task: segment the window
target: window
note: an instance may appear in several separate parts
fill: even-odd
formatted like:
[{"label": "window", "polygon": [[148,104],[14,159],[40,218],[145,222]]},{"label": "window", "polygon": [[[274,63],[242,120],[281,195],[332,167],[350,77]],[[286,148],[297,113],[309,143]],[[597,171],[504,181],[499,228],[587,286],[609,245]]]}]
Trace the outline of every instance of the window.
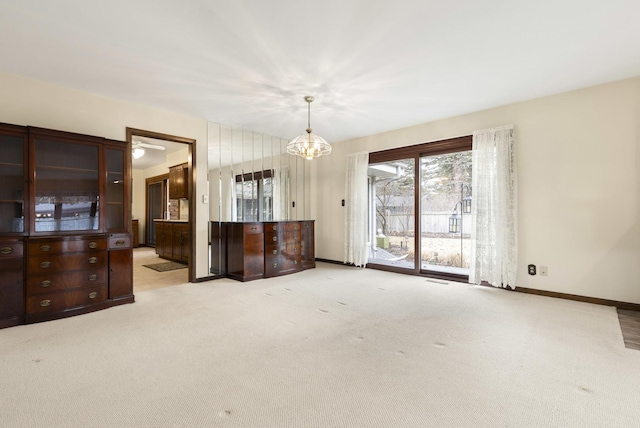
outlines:
[{"label": "window", "polygon": [[236,176],[235,192],[236,194],[237,221],[269,221],[273,219],[273,193],[272,170],[264,170],[266,171],[254,172]]},{"label": "window", "polygon": [[369,255],[368,264],[372,267],[400,272],[462,280],[468,279],[469,245],[471,218],[471,135],[449,140],[445,140],[371,153],[369,157]]}]

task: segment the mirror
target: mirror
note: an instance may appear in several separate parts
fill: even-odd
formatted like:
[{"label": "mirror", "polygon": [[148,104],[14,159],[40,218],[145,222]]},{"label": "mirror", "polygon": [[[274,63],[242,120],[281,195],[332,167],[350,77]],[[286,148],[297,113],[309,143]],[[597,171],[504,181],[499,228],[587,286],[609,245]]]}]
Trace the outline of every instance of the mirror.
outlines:
[{"label": "mirror", "polygon": [[[288,155],[285,148],[289,140],[243,129],[239,127],[208,122],[208,173],[210,222],[220,222],[282,221],[291,220],[310,220],[309,185],[310,163],[301,157]],[[216,248],[211,248],[212,256],[219,253]],[[210,259],[210,272],[216,274],[217,269],[212,268]],[[213,246],[220,245],[220,241],[210,242]]]}]

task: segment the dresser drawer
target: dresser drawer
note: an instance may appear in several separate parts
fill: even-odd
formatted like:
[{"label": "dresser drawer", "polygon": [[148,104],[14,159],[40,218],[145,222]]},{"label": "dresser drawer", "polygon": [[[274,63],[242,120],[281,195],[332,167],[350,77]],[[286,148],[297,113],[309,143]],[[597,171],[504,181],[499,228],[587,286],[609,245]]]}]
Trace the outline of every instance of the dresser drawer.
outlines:
[{"label": "dresser drawer", "polygon": [[89,305],[105,301],[107,298],[107,285],[63,292],[51,293],[36,295],[27,297],[26,312],[32,314],[47,312],[55,312]]},{"label": "dresser drawer", "polygon": [[26,285],[27,295],[41,294],[80,288],[97,286],[107,284],[107,271],[106,267],[97,267],[80,271],[64,272],[51,273],[47,275],[33,275],[28,277]]},{"label": "dresser drawer", "polygon": [[56,254],[77,252],[86,251],[103,251],[107,249],[107,240],[103,237],[94,237],[96,238],[82,239],[45,240],[30,241],[28,245],[28,252],[29,256],[33,256],[51,254]]},{"label": "dresser drawer", "polygon": [[243,232],[246,234],[252,234],[263,233],[263,224],[259,223],[250,223],[248,224],[244,224],[243,227]]},{"label": "dresser drawer", "polygon": [[265,276],[268,277],[276,276],[291,273],[297,271],[302,270],[302,262],[300,256],[290,256],[280,254],[276,256],[265,256]]},{"label": "dresser drawer", "polygon": [[295,231],[299,231],[301,229],[301,225],[300,222],[287,222],[283,225],[285,225],[285,230],[289,232]]},{"label": "dresser drawer", "polygon": [[265,258],[268,257],[280,255],[284,255],[286,251],[286,247],[285,245],[275,244],[267,244],[269,245],[265,245]]},{"label": "dresser drawer", "polygon": [[23,247],[24,247],[22,242],[14,241],[0,241],[0,259],[8,258],[13,257],[19,257],[23,255]]},{"label": "dresser drawer", "polygon": [[86,269],[106,266],[107,262],[107,251],[102,252],[88,253],[53,254],[51,255],[28,257],[28,275],[40,275],[63,271],[85,270]]},{"label": "dresser drawer", "polygon": [[132,248],[132,239],[131,235],[127,234],[118,234],[116,235],[111,235],[108,239],[108,248],[112,250],[113,249],[121,249]]},{"label": "dresser drawer", "polygon": [[267,276],[271,276],[279,274],[284,268],[286,259],[283,255],[277,255],[273,256],[265,257],[265,273]]}]

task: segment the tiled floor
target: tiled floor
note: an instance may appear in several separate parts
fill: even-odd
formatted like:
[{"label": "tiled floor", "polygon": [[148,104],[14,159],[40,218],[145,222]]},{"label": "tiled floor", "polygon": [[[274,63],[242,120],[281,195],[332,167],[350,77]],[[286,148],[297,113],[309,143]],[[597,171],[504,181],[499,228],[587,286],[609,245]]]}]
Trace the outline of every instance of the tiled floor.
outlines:
[{"label": "tiled floor", "polygon": [[620,324],[625,346],[630,349],[640,350],[640,312],[636,311],[617,309]]},{"label": "tiled floor", "polygon": [[133,250],[133,273],[134,293],[147,290],[188,283],[188,269],[182,269],[164,272],[158,272],[152,269],[142,266],[144,265],[164,262],[168,260],[157,257],[154,248],[148,247],[140,247]]}]

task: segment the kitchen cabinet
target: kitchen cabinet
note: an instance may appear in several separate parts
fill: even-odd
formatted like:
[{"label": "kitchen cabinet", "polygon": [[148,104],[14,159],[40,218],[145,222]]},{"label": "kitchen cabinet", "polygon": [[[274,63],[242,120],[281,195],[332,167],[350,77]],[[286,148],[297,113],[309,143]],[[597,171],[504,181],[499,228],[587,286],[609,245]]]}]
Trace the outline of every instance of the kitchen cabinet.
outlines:
[{"label": "kitchen cabinet", "polygon": [[163,258],[174,261],[187,264],[189,263],[191,249],[190,238],[190,222],[181,221],[154,220],[156,232],[156,254]]},{"label": "kitchen cabinet", "polygon": [[188,199],[188,163],[177,165],[169,168],[169,199]]}]

